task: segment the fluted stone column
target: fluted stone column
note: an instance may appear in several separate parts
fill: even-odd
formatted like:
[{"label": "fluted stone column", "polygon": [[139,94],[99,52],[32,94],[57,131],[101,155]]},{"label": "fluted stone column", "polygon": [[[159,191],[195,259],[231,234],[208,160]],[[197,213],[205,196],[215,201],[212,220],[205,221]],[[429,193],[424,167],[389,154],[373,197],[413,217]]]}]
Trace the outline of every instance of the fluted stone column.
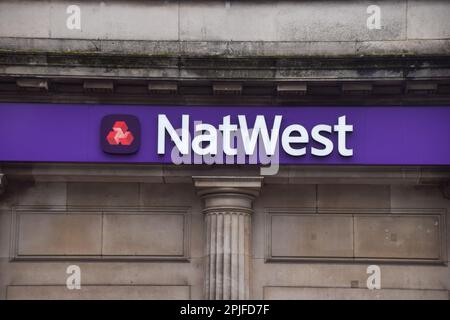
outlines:
[{"label": "fluted stone column", "polygon": [[251,258],[251,224],[252,202],[257,195],[262,184],[262,177],[194,177],[194,182],[199,194],[204,202],[206,240],[205,249],[205,298],[214,300],[249,299],[249,277]]}]

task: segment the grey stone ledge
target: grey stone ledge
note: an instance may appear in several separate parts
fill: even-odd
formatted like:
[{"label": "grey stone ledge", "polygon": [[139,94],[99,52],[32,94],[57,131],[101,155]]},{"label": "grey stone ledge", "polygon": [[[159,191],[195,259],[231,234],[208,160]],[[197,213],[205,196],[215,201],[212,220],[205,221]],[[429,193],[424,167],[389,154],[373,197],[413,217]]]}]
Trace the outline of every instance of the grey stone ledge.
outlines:
[{"label": "grey stone ledge", "polygon": [[419,185],[441,185],[450,179],[450,166],[429,166],[425,167],[417,166],[281,166],[277,175],[269,176],[260,176],[260,166],[235,166],[184,165],[104,164],[21,163],[5,163],[2,167],[5,175],[12,180],[23,180],[63,182],[107,182],[111,181],[120,182],[165,183],[176,183],[193,184],[192,177],[199,177],[198,182],[204,177],[216,176],[223,180],[238,176],[259,177],[264,178],[264,184],[396,184]]},{"label": "grey stone ledge", "polygon": [[152,41],[136,40],[96,40],[5,37],[0,37],[0,50],[32,52],[65,52],[119,54],[141,54],[151,56],[212,56],[235,57],[256,56],[260,57],[281,56],[287,57],[292,56],[334,56],[368,56],[391,55],[403,56],[424,55],[443,55],[450,54],[450,39],[412,40],[370,41],[193,41],[159,40]]}]

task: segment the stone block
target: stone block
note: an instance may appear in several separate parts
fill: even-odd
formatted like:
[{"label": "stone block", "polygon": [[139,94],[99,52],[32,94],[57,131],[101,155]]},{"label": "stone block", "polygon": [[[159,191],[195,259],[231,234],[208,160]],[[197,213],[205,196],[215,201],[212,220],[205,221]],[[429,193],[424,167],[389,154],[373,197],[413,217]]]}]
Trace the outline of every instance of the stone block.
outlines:
[{"label": "stone block", "polygon": [[411,259],[417,259],[436,260],[443,259],[441,248],[441,222],[438,216],[430,215],[414,216],[416,215],[379,216],[375,214],[371,216],[355,216],[355,257],[360,258],[365,258],[369,257],[374,258]]},{"label": "stone block", "polygon": [[68,205],[77,206],[139,206],[139,183],[95,183],[91,182],[81,183],[76,182],[67,184],[67,201]]},{"label": "stone block", "polygon": [[[276,13],[276,37],[278,41],[352,41],[375,40],[400,40],[406,38],[406,0],[398,1],[385,1],[381,3],[375,3],[363,1],[329,1],[299,2],[282,2],[278,3]],[[375,29],[371,30],[367,28],[367,18],[371,15],[367,13],[368,5],[376,4],[380,7],[381,13],[381,29]]]},{"label": "stone block", "polygon": [[256,199],[254,204],[255,210],[260,210],[264,207],[287,207],[310,208],[316,208],[316,185],[268,185],[270,184],[264,186],[261,190],[260,196]]},{"label": "stone block", "polygon": [[119,2],[85,2],[77,4],[81,11],[81,29],[68,29],[65,23],[71,14],[66,12],[67,8],[75,3],[68,1],[47,1],[39,3],[32,1],[18,1],[10,3],[0,2],[0,36],[7,37],[54,38],[65,39],[142,40],[178,40],[178,12],[177,3],[172,1],[153,1],[149,3],[132,2],[125,5]]},{"label": "stone block", "polygon": [[276,214],[271,216],[271,241],[269,257],[274,259],[281,258],[324,258],[333,257],[348,258],[353,256],[353,250],[352,217],[344,215],[280,215]]},{"label": "stone block", "polygon": [[391,188],[391,207],[403,209],[404,208],[424,208],[428,209],[435,208],[437,209],[450,208],[450,201],[444,198],[442,193],[438,186],[434,185],[426,186],[393,185],[392,185]]},{"label": "stone block", "polygon": [[67,278],[66,270],[68,266],[75,264],[80,267],[82,274],[82,284],[89,285],[146,285],[150,284],[163,285],[179,285],[202,286],[203,282],[203,259],[193,259],[189,262],[171,261],[156,262],[152,261],[110,261],[66,261],[62,260],[54,261],[22,261],[19,263],[7,263],[7,265],[0,267],[3,272],[1,277],[10,285],[58,285],[65,286]]},{"label": "stone block", "polygon": [[27,182],[23,182],[18,185],[19,188],[16,190],[17,196],[17,205],[46,205],[48,206],[59,205],[66,206],[66,183],[53,183],[41,182],[37,183]]},{"label": "stone block", "polygon": [[448,295],[446,290],[418,290],[386,289],[376,290],[345,288],[329,288],[319,287],[315,288],[295,287],[266,287],[264,290],[264,299],[272,299],[277,300],[281,299],[292,300],[304,300],[302,299],[315,300],[319,299],[322,300],[337,300],[335,299],[344,300],[357,299],[366,300],[370,299],[381,300],[388,300],[392,299],[397,300],[448,300]]},{"label": "stone block", "polygon": [[178,16],[177,3],[172,1],[159,1],[145,2],[130,2],[125,5],[123,3],[115,1],[111,2],[85,2],[79,5],[82,11],[82,26],[81,30],[69,30],[66,26],[66,20],[69,15],[66,12],[66,8],[73,2],[67,1],[52,2],[50,20],[52,37],[61,38],[120,40],[178,40]]},{"label": "stone block", "polygon": [[[146,206],[192,206],[195,202],[200,206],[200,201],[195,192],[192,182],[189,184],[154,184],[142,183],[140,186],[140,191],[141,205]],[[191,177],[188,178],[192,181]]]},{"label": "stone block", "polygon": [[138,255],[151,256],[182,256],[188,254],[185,250],[185,236],[186,228],[184,215],[180,214],[166,214],[105,214],[103,225],[103,255],[119,255],[134,256]]},{"label": "stone block", "polygon": [[186,285],[175,285],[171,286],[157,285],[141,285],[137,286],[131,285],[82,285],[80,290],[70,290],[63,286],[59,286],[53,285],[49,286],[29,285],[19,286],[13,285],[7,287],[7,300],[53,300],[57,299],[68,300],[85,300],[89,299],[104,300],[116,299],[125,300],[157,300],[161,299],[168,300],[190,299],[190,287]]},{"label": "stone block", "polygon": [[251,40],[255,41],[274,40],[276,37],[274,25],[275,25],[275,18],[276,4],[266,2],[262,5],[258,5],[254,3],[238,2],[212,1],[195,1],[197,2],[180,3],[180,40],[193,41],[247,41]]},{"label": "stone block", "polygon": [[10,242],[11,217],[11,212],[7,211],[0,210],[0,259],[5,259],[9,256]]},{"label": "stone block", "polygon": [[318,185],[318,205],[320,211],[321,207],[325,209],[329,208],[336,209],[361,208],[390,208],[390,185]]},{"label": "stone block", "polygon": [[381,9],[382,27],[378,30],[369,30],[365,24],[369,15],[366,11],[371,2],[363,2],[320,1],[312,2],[267,2],[259,3],[247,2],[197,1],[193,3],[181,3],[180,8],[180,40],[193,41],[265,41],[269,42],[278,41],[352,41],[375,40],[398,40],[406,38],[406,0],[400,1],[387,1],[380,5]]},{"label": "stone block", "polygon": [[6,1],[2,1],[0,4],[0,37],[19,37],[42,38],[50,37],[50,22],[49,18],[50,14],[50,8],[49,1],[41,2],[40,3],[32,1],[16,1],[12,2]]},{"label": "stone block", "polygon": [[351,263],[333,262],[321,263],[313,262],[291,263],[278,263],[272,262],[268,263],[261,259],[252,259],[252,277],[253,299],[262,299],[263,287],[307,287],[350,288],[353,282],[357,282],[357,288],[366,289],[366,283],[369,276],[367,273],[367,266],[374,264],[379,265],[381,270],[381,285],[382,289],[397,289],[414,290],[418,289],[429,290],[447,290],[450,286],[449,270],[447,266],[441,265],[376,263],[372,262],[355,262]]},{"label": "stone block", "polygon": [[450,4],[446,1],[431,1],[409,0],[408,5],[407,21],[408,39],[444,39],[450,37]]},{"label": "stone block", "polygon": [[34,213],[19,214],[17,218],[17,244],[16,253],[19,257],[24,256],[49,256],[72,255],[101,255],[101,214],[74,214],[57,213],[51,214],[34,212]]},{"label": "stone block", "polygon": [[314,215],[276,214],[271,216],[271,237],[267,240],[271,241],[271,251],[268,256],[275,259],[280,258],[307,258],[348,257],[353,257],[353,250],[352,217],[347,215]]}]

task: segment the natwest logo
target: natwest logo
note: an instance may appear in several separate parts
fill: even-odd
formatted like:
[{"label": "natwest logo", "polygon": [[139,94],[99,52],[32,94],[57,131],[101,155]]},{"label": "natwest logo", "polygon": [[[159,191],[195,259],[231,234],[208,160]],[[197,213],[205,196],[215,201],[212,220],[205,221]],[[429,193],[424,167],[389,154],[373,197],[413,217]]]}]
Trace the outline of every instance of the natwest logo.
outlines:
[{"label": "natwest logo", "polygon": [[138,118],[132,115],[115,114],[111,115],[108,115],[103,118],[101,122],[100,135],[102,150],[107,153],[116,154],[131,154],[135,153],[139,150],[141,130]]},{"label": "natwest logo", "polygon": [[129,146],[133,142],[134,138],[133,134],[129,131],[128,132],[128,127],[125,121],[116,121],[113,126],[112,130],[111,130],[106,138],[110,145],[118,145],[120,144]]}]

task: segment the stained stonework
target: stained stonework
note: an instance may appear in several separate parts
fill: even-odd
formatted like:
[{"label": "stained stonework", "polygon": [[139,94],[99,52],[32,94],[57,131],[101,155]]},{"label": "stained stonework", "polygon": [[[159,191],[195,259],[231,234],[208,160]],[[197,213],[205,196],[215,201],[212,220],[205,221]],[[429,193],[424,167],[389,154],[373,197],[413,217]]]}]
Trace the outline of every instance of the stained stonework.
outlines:
[{"label": "stained stonework", "polygon": [[[127,166],[100,166],[96,170],[92,166],[48,165],[11,165],[1,167],[9,181],[8,188],[0,197],[0,299],[37,298],[127,298],[252,299],[355,298],[374,299],[445,298],[450,285],[448,275],[450,201],[443,197],[440,186],[450,173],[441,171],[402,174],[402,168],[328,168],[315,171],[314,167],[289,169],[291,179],[283,178],[286,168],[271,179],[256,178],[253,171],[241,168],[217,169],[210,167],[196,169],[193,182],[192,171],[177,167],[164,167],[165,182],[146,183],[162,175],[155,167],[147,166],[132,170]],[[80,265],[83,290],[75,292],[65,289],[66,269],[71,264]],[[379,265],[382,273],[381,290],[371,291],[366,288],[367,267],[372,264]],[[346,184],[339,177],[351,169],[353,174]],[[114,185],[105,191],[102,180]],[[131,174],[125,176],[115,174],[122,170]],[[127,188],[133,192],[114,192]],[[360,193],[367,202],[361,201]]]},{"label": "stained stonework", "polygon": [[[258,166],[151,165],[137,164],[0,163],[0,299],[442,299],[450,298],[450,231],[449,166],[280,166],[278,174],[262,177]],[[382,12],[382,29],[367,29],[367,1],[132,1],[81,1],[82,30],[70,30],[65,26],[69,1],[0,1],[0,103],[152,104],[168,108],[172,105],[268,106],[405,106],[450,106],[450,2],[439,0],[396,0],[376,1]],[[67,266],[77,264],[82,270],[82,290],[66,290]],[[367,266],[374,264],[381,268],[381,290],[367,290]],[[225,81],[240,85],[239,95],[214,95],[213,84]],[[107,93],[85,91],[85,82],[94,79],[115,84]],[[177,89],[160,93],[149,89],[154,83],[168,82]],[[277,86],[288,83],[305,89],[300,92],[281,93]],[[24,83],[42,83],[39,88],[20,86]]]}]

